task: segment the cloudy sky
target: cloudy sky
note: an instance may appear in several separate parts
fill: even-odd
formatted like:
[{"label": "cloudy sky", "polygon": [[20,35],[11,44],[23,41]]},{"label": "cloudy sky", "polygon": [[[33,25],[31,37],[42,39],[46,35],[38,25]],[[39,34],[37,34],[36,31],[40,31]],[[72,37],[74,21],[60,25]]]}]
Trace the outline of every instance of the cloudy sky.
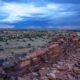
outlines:
[{"label": "cloudy sky", "polygon": [[73,29],[78,28],[76,29],[80,28],[80,0],[0,0],[0,28],[52,28],[67,29]]}]

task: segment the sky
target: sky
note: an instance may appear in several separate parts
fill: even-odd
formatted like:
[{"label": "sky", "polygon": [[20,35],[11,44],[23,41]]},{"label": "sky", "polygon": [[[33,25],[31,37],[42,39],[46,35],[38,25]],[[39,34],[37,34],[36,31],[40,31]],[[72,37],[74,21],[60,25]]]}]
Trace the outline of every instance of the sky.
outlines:
[{"label": "sky", "polygon": [[22,29],[29,28],[31,29],[36,28],[50,28],[65,29],[80,29],[80,0],[0,0],[0,28],[24,28]]}]

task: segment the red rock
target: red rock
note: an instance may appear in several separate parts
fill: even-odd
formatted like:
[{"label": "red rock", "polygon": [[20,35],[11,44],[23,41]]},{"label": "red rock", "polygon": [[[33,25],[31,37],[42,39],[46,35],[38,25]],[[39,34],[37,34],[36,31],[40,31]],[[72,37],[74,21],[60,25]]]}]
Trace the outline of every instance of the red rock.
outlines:
[{"label": "red rock", "polygon": [[39,80],[37,78],[33,78],[32,80]]},{"label": "red rock", "polygon": [[59,73],[61,71],[56,70],[52,70],[52,73]]},{"label": "red rock", "polygon": [[0,80],[3,80],[3,78],[0,78]]},{"label": "red rock", "polygon": [[39,80],[49,80],[47,76],[42,76],[44,77],[40,77]]},{"label": "red rock", "polygon": [[57,66],[57,69],[61,71],[66,71],[68,69],[67,66]]},{"label": "red rock", "polygon": [[25,78],[18,77],[18,80],[31,80],[30,77],[23,77]]},{"label": "red rock", "polygon": [[69,79],[70,80],[76,80],[75,77],[74,77],[69,74],[67,74],[67,76]]},{"label": "red rock", "polygon": [[79,73],[80,75],[80,68],[76,67],[73,67],[73,71],[76,73]]},{"label": "red rock", "polygon": [[32,72],[32,74],[38,76],[38,73],[36,72]]},{"label": "red rock", "polygon": [[39,69],[38,74],[41,76],[46,76],[48,72],[48,70],[44,69],[40,70]]},{"label": "red rock", "polygon": [[53,73],[48,73],[47,75],[48,79],[52,80],[56,80],[56,75]]},{"label": "red rock", "polygon": [[68,71],[72,71],[73,65],[69,64],[66,64],[66,65],[68,69]]},{"label": "red rock", "polygon": [[61,66],[64,66],[64,62],[59,62],[57,63]]},{"label": "red rock", "polygon": [[28,76],[24,78],[26,79],[24,80],[31,80],[29,76]]},{"label": "red rock", "polygon": [[29,66],[28,68],[29,72],[33,72],[34,71],[34,67],[33,66]]},{"label": "red rock", "polygon": [[31,79],[36,78],[36,75],[31,74],[30,77]]},{"label": "red rock", "polygon": [[68,80],[67,76],[66,76],[61,73],[55,73],[56,77],[56,80]]}]

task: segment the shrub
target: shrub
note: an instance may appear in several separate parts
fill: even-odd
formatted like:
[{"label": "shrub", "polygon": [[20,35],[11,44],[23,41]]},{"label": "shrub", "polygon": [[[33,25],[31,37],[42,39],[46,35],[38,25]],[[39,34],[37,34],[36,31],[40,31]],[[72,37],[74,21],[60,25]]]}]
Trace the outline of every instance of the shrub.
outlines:
[{"label": "shrub", "polygon": [[1,48],[0,47],[0,51],[3,51],[5,49]]},{"label": "shrub", "polygon": [[7,46],[9,43],[6,43]]},{"label": "shrub", "polygon": [[28,44],[29,49],[31,46],[31,44]]},{"label": "shrub", "polygon": [[24,48],[22,47],[22,46],[18,48],[20,49]]},{"label": "shrub", "polygon": [[17,41],[19,41],[18,39]]},{"label": "shrub", "polygon": [[26,42],[24,39],[23,42]]},{"label": "shrub", "polygon": [[14,52],[11,52],[11,54],[14,54]]}]

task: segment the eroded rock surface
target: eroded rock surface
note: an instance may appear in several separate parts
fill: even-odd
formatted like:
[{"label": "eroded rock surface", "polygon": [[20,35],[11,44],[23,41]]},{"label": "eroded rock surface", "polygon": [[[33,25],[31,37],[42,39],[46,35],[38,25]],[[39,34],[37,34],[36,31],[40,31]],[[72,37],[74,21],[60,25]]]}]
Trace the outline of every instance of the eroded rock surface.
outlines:
[{"label": "eroded rock surface", "polygon": [[40,46],[36,49],[34,51],[30,51],[27,55],[27,52],[26,54],[24,53],[20,55],[18,54],[16,54],[14,58],[6,60],[1,59],[0,62],[0,80],[80,80],[80,40],[77,35],[76,33],[70,33],[67,35],[63,35],[59,34],[54,36],[52,39],[52,40],[49,44]]}]

